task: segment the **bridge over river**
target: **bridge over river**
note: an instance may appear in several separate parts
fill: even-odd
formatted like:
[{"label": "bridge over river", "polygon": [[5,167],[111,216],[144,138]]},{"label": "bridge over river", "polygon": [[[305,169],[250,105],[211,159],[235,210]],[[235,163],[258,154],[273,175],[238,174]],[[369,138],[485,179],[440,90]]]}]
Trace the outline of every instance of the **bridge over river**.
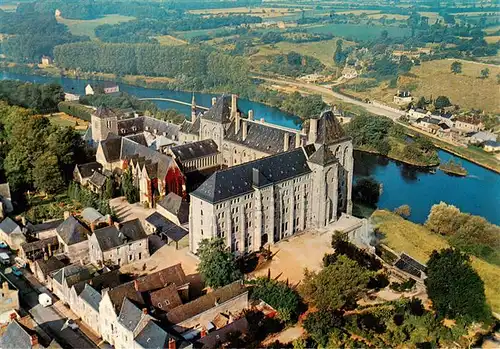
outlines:
[{"label": "bridge over river", "polygon": [[[152,97],[150,98],[141,98],[138,100],[145,101],[163,101],[175,103],[188,106],[191,106],[191,103],[186,102],[178,100],[166,98]],[[208,110],[209,108],[203,106],[197,105],[196,106],[197,109]]]}]

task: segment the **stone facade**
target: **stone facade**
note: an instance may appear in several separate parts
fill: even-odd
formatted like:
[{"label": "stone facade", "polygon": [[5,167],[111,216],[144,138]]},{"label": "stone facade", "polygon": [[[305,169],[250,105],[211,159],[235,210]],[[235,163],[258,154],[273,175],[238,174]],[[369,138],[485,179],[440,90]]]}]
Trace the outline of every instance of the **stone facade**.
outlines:
[{"label": "stone facade", "polygon": [[[19,291],[16,289],[10,289],[8,281],[3,281],[1,290],[0,291],[0,315],[14,310],[19,310]],[[0,280],[4,280],[2,277]]]}]

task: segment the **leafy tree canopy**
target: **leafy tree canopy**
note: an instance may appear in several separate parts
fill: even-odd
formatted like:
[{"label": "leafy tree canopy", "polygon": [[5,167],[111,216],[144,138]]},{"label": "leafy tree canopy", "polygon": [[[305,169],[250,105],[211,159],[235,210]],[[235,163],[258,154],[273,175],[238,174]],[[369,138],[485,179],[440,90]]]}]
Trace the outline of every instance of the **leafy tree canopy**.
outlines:
[{"label": "leafy tree canopy", "polygon": [[200,259],[198,270],[200,273],[207,286],[214,288],[218,288],[231,283],[241,278],[241,273],[237,267],[234,256],[225,246],[224,240],[219,238],[210,240],[204,238],[200,243],[197,253]]}]

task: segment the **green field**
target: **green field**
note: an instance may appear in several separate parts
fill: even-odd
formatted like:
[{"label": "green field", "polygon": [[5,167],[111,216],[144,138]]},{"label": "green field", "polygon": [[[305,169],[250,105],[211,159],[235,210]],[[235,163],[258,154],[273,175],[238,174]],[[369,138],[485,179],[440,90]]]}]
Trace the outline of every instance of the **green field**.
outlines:
[{"label": "green field", "polygon": [[170,46],[175,46],[188,44],[189,43],[185,41],[178,38],[174,37],[170,35],[165,35],[161,36],[156,36],[155,38],[161,45]]},{"label": "green field", "polygon": [[72,34],[77,35],[87,35],[92,39],[96,39],[94,29],[100,25],[107,24],[111,24],[109,25],[117,24],[121,22],[125,22],[130,21],[135,19],[135,17],[126,16],[118,15],[108,15],[98,19],[92,20],[74,20],[62,18],[57,18],[58,22],[66,25]]},{"label": "green field", "polygon": [[370,40],[379,37],[384,30],[388,31],[389,37],[401,37],[410,36],[411,32],[408,28],[404,28],[385,26],[374,26],[363,24],[326,24],[328,25],[313,26],[304,29],[307,31],[313,33],[328,34],[332,34],[336,36],[347,38],[351,38],[355,41],[359,41]]},{"label": "green field", "polygon": [[[433,233],[423,226],[406,220],[395,214],[388,211],[378,210],[372,215],[372,220],[379,232],[383,237],[381,242],[397,252],[404,252],[410,255],[419,261],[425,263],[434,249],[438,250],[449,247],[448,242],[441,236]],[[487,263],[482,260],[475,257],[471,257],[473,267],[478,273],[484,282],[487,300],[494,312],[500,312],[500,277],[500,267]]]}]

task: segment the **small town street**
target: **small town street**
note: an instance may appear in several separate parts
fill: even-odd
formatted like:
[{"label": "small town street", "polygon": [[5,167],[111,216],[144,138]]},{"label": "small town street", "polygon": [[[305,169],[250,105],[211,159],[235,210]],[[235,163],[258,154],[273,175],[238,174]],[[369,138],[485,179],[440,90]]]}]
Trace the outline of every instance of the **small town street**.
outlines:
[{"label": "small town street", "polygon": [[19,277],[7,272],[9,268],[2,267],[0,271],[7,279],[7,280],[19,290],[20,305],[26,312],[30,314],[43,331],[44,331],[52,338],[56,339],[63,348],[97,348],[79,329],[75,330],[68,328],[62,329],[67,319],[62,316],[55,310],[54,306],[44,307],[38,303],[38,295],[42,292],[48,293],[52,297],[53,302],[58,299],[34,278],[34,277],[28,270],[22,270],[24,275]]}]

